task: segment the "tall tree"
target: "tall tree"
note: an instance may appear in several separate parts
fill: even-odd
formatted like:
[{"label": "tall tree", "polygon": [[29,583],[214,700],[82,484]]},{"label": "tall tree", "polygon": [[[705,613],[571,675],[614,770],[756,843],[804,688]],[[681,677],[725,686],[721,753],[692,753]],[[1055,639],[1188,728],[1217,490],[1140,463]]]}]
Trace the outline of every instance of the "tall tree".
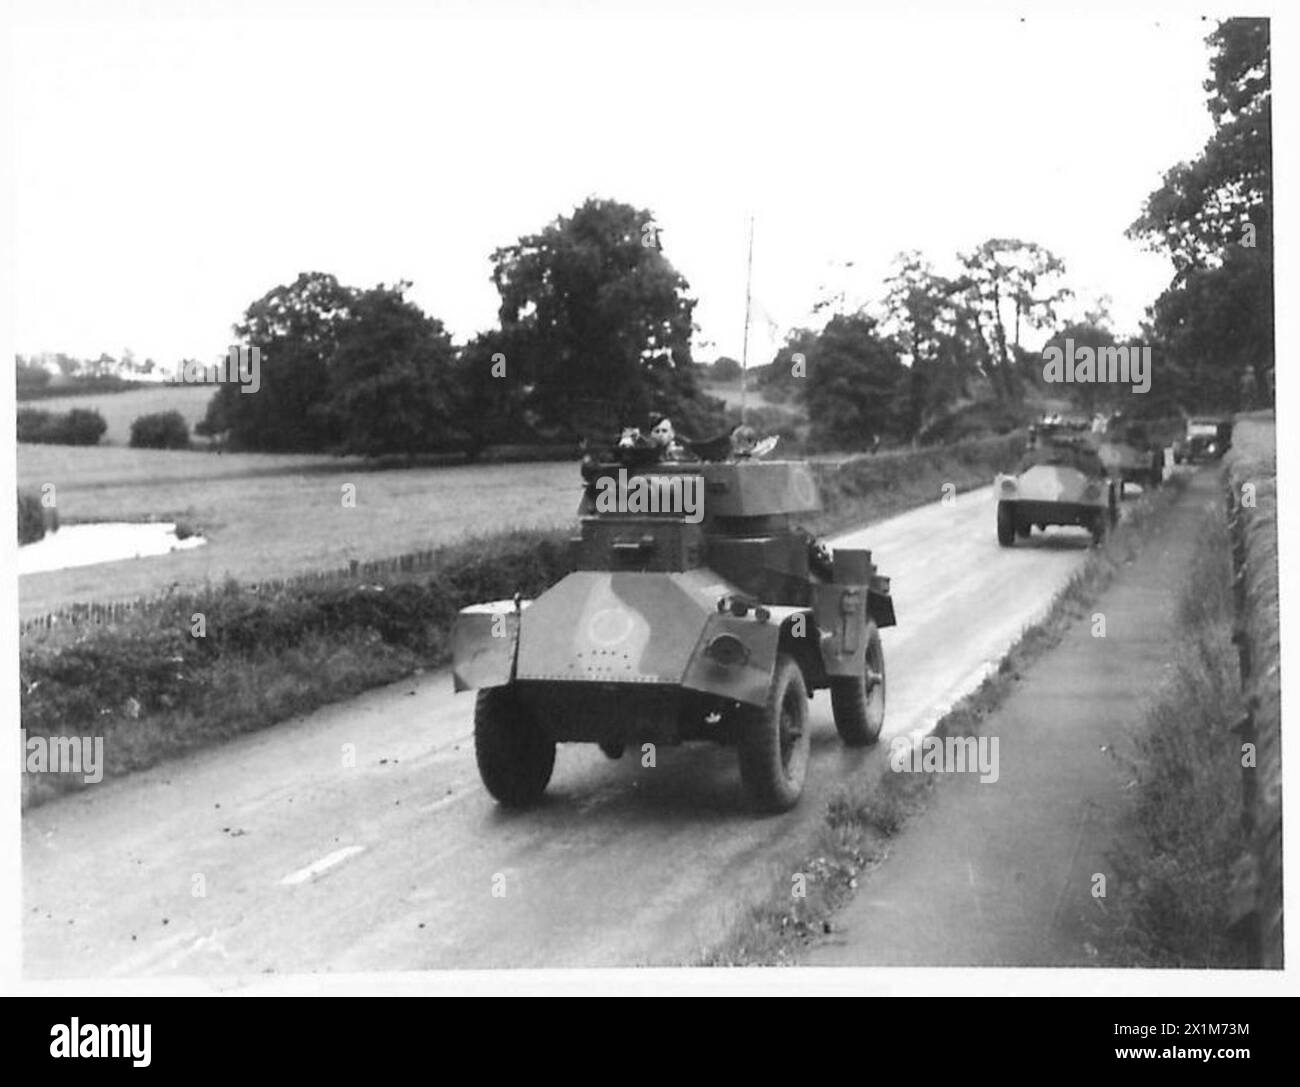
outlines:
[{"label": "tall tree", "polygon": [[244,393],[236,383],[219,386],[198,429],[200,433],[226,433],[231,448],[264,451],[318,451],[332,446],[341,438],[336,419],[327,409],[331,394],[329,364],[337,347],[340,326],[348,315],[358,293],[327,273],[301,273],[292,284],[277,286],[250,305],[234,330],[241,343],[259,350],[260,388],[255,394]]},{"label": "tall tree", "polygon": [[1270,32],[1268,19],[1234,18],[1221,22],[1205,41],[1211,50],[1210,76],[1203,84],[1215,130],[1197,160],[1172,166],[1127,233],[1169,256],[1174,266],[1173,280],[1150,310],[1146,332],[1153,337],[1169,383],[1179,389],[1185,407],[1230,407],[1238,403],[1242,374],[1249,370],[1252,387],[1271,400],[1274,356],[1273,211]]},{"label": "tall tree", "polygon": [[851,449],[871,446],[875,437],[901,436],[896,402],[908,372],[900,360],[895,345],[879,335],[877,322],[867,314],[835,315],[808,348],[804,396],[812,426],[812,438],[820,445]]},{"label": "tall tree", "polygon": [[1062,260],[1045,247],[1018,239],[992,238],[960,257],[965,272],[960,280],[974,315],[975,321],[986,346],[985,367],[996,394],[1003,400],[1019,399],[1022,384],[1015,371],[1015,363],[1021,356],[1020,336],[1024,328],[1042,329],[1054,325],[1058,305],[1070,295],[1061,282],[1065,269]]},{"label": "tall tree", "polygon": [[568,437],[607,432],[622,418],[639,419],[653,409],[687,417],[696,427],[716,409],[698,391],[691,356],[693,298],[688,297],[688,284],[665,257],[651,213],[622,203],[590,198],[570,216],[561,216],[541,231],[493,253],[493,278],[501,297],[499,314],[510,379],[530,388],[529,406]]},{"label": "tall tree", "polygon": [[961,282],[938,274],[919,251],[899,253],[886,283],[882,329],[895,338],[909,364],[907,392],[903,402],[905,437],[914,437],[940,411],[960,397],[967,396],[967,380],[979,371],[977,360],[983,356],[983,348]]},{"label": "tall tree", "polygon": [[328,364],[330,396],[325,408],[332,432],[340,435],[343,452],[370,455],[448,450],[463,446],[469,433],[456,407],[460,392],[453,367],[456,352],[442,322],[425,314],[403,295],[410,283],[400,283],[393,287],[380,286],[357,294],[337,332],[337,342]]}]

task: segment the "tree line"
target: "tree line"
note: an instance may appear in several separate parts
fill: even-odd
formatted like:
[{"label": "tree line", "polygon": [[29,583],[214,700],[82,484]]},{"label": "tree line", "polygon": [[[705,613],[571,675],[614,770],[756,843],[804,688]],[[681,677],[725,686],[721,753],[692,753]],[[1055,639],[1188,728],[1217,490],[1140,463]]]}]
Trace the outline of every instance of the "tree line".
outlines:
[{"label": "tree line", "polygon": [[[249,396],[236,384],[220,385],[196,431],[238,450],[331,451],[369,455],[463,452],[474,456],[488,444],[574,443],[608,436],[623,425],[644,425],[651,413],[669,414],[683,434],[704,437],[736,421],[720,400],[704,394],[691,346],[695,299],[663,250],[652,213],[617,201],[596,198],[491,255],[491,277],[499,297],[497,326],[457,347],[443,324],[407,298],[408,282],[357,289],[324,272],[308,272],[253,301],[234,330],[238,339],[261,352],[261,388]],[[981,430],[1003,431],[1019,423],[1026,392],[1043,384],[1043,355],[1024,346],[1026,337],[1093,347],[1118,346],[1103,299],[1080,318],[1065,320],[1065,265],[1059,256],[1031,240],[995,237],[957,255],[953,273],[941,274],[920,251],[898,254],[877,304],[849,312],[827,300],[813,308],[834,310],[824,327],[793,329],[773,361],[751,373],[766,399],[798,401],[810,421],[812,445],[852,449],[886,441],[931,442],[959,436],[953,420],[976,407]],[[1051,386],[1086,409],[1123,406],[1146,414],[1225,410],[1271,402],[1274,359],[1270,56],[1267,19],[1228,19],[1209,36],[1211,77],[1204,84],[1216,130],[1198,159],[1171,167],[1127,234],[1170,256],[1174,279],[1150,308],[1134,342],[1152,347],[1156,372],[1150,393],[1135,397],[1122,387]],[[111,357],[84,363],[60,356],[62,370],[103,375]],[[41,383],[31,360],[20,360],[20,382]],[[718,377],[740,369],[733,359],[716,365]]]}]

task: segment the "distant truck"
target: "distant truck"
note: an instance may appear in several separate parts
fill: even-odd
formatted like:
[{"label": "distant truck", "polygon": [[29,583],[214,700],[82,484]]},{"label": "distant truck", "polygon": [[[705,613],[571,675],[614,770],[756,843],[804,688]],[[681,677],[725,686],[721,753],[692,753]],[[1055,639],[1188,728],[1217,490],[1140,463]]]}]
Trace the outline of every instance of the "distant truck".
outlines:
[{"label": "distant truck", "polygon": [[1215,417],[1191,417],[1187,423],[1185,437],[1175,445],[1175,462],[1194,464],[1219,459],[1231,448],[1233,425],[1231,420]]},{"label": "distant truck", "polygon": [[[585,491],[575,570],[535,599],[488,602],[463,609],[451,635],[455,689],[476,689],[475,746],[480,775],[489,793],[504,806],[523,807],[540,799],[552,775],[557,741],[596,743],[612,759],[639,745],[708,741],[737,746],[742,784],[756,809],[775,813],[791,808],[801,796],[810,754],[809,699],[817,688],[829,688],[835,726],[846,745],[871,745],[881,734],[885,707],[885,667],[879,631],[896,623],[889,579],[879,574],[867,549],[827,548],[795,524],[796,517],[819,508],[818,487],[808,464],[795,461],[643,463],[615,459],[584,464]],[[674,495],[702,494],[701,515],[684,516]],[[611,494],[635,494],[639,502],[609,503]]]}]

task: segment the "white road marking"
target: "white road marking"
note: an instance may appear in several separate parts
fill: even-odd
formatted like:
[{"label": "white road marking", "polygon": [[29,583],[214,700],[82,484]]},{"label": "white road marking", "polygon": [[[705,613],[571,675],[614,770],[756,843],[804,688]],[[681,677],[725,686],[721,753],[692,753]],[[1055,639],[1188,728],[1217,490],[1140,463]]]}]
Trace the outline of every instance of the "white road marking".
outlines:
[{"label": "white road marking", "polygon": [[323,857],[309,865],[286,876],[280,882],[282,886],[290,886],[304,883],[350,857],[364,850],[365,846],[353,845],[336,851]]}]

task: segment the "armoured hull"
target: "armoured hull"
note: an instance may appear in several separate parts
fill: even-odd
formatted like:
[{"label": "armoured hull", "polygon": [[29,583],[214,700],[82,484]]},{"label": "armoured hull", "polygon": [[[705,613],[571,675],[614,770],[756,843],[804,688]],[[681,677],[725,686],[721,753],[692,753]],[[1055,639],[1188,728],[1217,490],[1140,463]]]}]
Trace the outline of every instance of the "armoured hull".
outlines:
[{"label": "armoured hull", "polygon": [[736,744],[746,788],[762,810],[785,810],[799,799],[808,752],[807,702],[813,690],[830,687],[836,726],[847,744],[874,743],[883,723],[885,679],[879,629],[896,623],[888,578],[878,573],[866,549],[828,549],[790,519],[817,506],[816,485],[806,464],[775,462],[746,464],[586,466],[581,534],[573,540],[576,569],[533,600],[497,601],[462,609],[451,637],[456,689],[477,689],[475,736],[481,776],[500,802],[516,806],[536,801],[551,776],[556,742],[595,742],[612,758],[632,744],[709,740]]}]

